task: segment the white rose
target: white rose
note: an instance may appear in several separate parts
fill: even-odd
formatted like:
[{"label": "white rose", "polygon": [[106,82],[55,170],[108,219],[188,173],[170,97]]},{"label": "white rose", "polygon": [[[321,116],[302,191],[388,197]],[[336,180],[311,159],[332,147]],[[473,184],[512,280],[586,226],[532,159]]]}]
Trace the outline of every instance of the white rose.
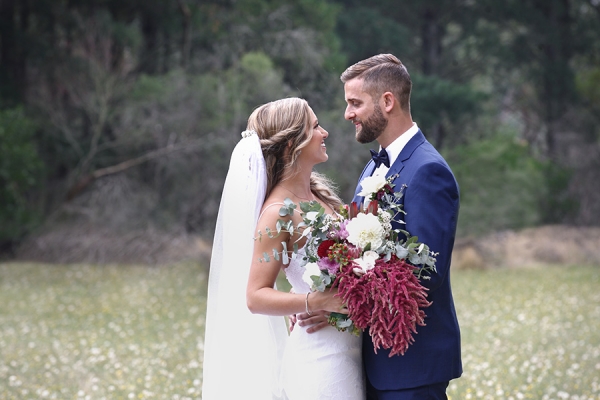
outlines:
[{"label": "white rose", "polygon": [[368,197],[371,195],[376,193],[385,186],[387,182],[385,176],[371,176],[363,179],[360,183],[362,190],[358,195],[361,196]]},{"label": "white rose", "polygon": [[370,214],[359,213],[356,217],[349,221],[346,227],[348,234],[347,240],[354,245],[363,249],[370,243],[371,245],[371,249],[378,249],[383,243],[385,232],[377,216]]},{"label": "white rose", "polygon": [[367,272],[375,267],[375,261],[379,258],[379,254],[374,251],[368,251],[363,254],[361,258],[354,259],[353,262],[360,267],[353,268],[353,272],[360,276]]},{"label": "white rose", "polygon": [[303,281],[307,283],[308,285],[312,287],[314,283],[313,279],[310,277],[314,276],[318,277],[321,275],[321,271],[317,264],[313,262],[305,265],[305,270],[302,277]]}]

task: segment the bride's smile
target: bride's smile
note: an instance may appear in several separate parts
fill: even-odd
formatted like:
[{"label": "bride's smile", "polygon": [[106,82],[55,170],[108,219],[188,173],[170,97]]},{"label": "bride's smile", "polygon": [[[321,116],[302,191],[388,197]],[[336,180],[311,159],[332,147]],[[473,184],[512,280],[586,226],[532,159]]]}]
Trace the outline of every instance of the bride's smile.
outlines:
[{"label": "bride's smile", "polygon": [[314,164],[325,162],[328,160],[327,149],[325,142],[329,134],[319,123],[315,114],[311,109],[311,120],[312,132],[310,132],[311,138],[309,143],[304,150],[303,153],[308,153],[311,159]]}]

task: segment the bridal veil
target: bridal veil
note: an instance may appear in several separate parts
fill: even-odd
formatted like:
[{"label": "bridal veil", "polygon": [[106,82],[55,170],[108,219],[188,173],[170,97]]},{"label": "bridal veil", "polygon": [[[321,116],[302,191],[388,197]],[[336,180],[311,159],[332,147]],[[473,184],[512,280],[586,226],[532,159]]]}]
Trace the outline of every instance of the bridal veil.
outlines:
[{"label": "bridal veil", "polygon": [[256,225],[265,196],[267,181],[265,164],[258,136],[255,131],[244,131],[232,154],[229,168],[222,195],[215,231],[209,277],[204,349],[203,376],[203,400],[210,400],[235,398],[284,399],[280,376],[280,365],[286,340],[288,335],[284,318],[253,314],[248,310],[246,300],[246,289],[252,257]]}]

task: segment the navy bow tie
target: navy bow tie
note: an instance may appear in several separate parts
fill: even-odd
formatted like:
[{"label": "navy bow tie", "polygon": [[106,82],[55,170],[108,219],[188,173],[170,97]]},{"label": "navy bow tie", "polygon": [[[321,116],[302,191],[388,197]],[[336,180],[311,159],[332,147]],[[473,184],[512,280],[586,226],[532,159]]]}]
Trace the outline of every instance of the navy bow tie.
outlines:
[{"label": "navy bow tie", "polygon": [[373,161],[375,162],[376,168],[380,166],[382,164],[389,168],[390,167],[390,163],[388,155],[386,150],[385,149],[381,149],[381,150],[378,154],[375,150],[370,150]]}]

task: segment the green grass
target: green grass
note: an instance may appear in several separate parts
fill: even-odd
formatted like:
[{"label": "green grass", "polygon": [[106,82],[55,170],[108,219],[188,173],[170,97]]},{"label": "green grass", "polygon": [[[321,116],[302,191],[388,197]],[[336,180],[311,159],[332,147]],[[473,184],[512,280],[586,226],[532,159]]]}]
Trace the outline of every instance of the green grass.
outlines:
[{"label": "green grass", "polygon": [[[185,264],[166,267],[73,265],[61,266],[15,263],[0,264],[0,399],[195,399],[200,397],[201,386],[206,274],[201,265]],[[600,267],[553,268],[544,269],[476,271],[457,271],[452,275],[455,298],[462,330],[464,375],[450,384],[448,393],[452,399],[600,399]]]},{"label": "green grass", "polygon": [[452,276],[453,289],[462,336],[463,377],[450,383],[448,394],[455,399],[600,399],[600,268],[587,267],[555,268],[540,269],[477,271],[455,272]]},{"label": "green grass", "polygon": [[186,399],[199,398],[201,390],[201,368],[206,276],[201,267],[196,265],[181,265],[159,268],[135,266],[96,266],[80,265],[66,266],[19,264],[0,264],[0,399]]}]

